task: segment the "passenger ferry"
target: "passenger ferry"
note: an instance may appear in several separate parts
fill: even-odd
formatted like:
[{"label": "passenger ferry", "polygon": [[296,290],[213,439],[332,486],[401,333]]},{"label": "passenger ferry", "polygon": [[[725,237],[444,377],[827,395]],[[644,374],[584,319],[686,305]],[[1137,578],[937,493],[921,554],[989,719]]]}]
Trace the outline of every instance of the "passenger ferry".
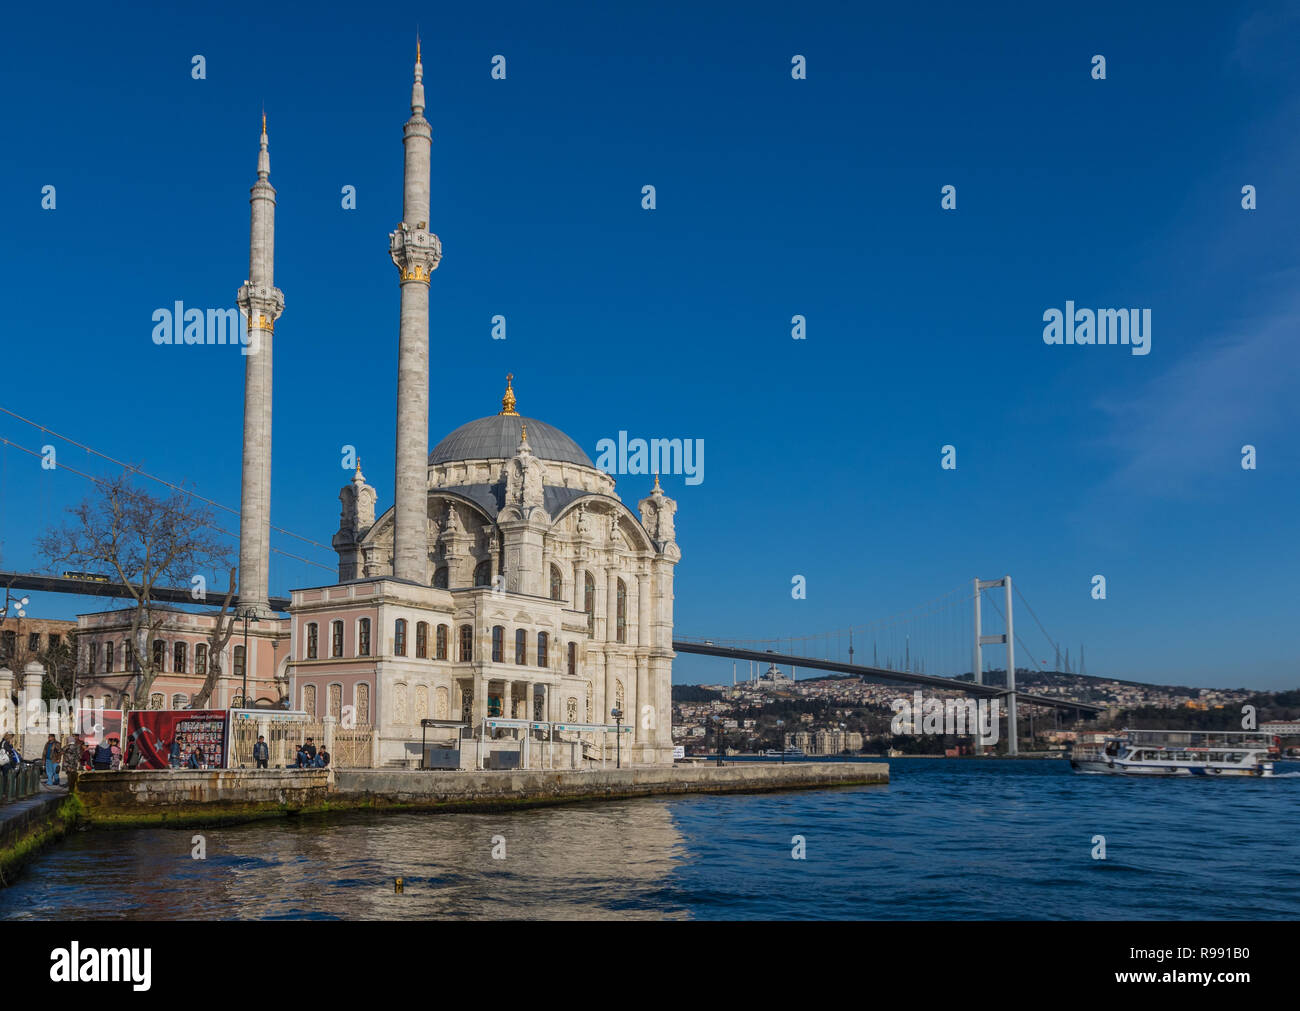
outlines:
[{"label": "passenger ferry", "polygon": [[806,758],[806,754],[803,750],[797,747],[791,746],[782,751],[775,749],[768,749],[763,753],[765,757]]},{"label": "passenger ferry", "polygon": [[1274,764],[1270,759],[1275,743],[1265,734],[1248,732],[1123,730],[1104,734],[1089,735],[1092,740],[1079,739],[1071,749],[1070,765],[1076,772],[1136,776],[1270,777],[1274,775]]}]

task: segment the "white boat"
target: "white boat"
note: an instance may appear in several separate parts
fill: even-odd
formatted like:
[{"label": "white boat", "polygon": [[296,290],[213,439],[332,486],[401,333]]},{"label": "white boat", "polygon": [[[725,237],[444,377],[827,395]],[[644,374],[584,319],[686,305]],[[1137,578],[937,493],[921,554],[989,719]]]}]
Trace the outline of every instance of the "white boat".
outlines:
[{"label": "white boat", "polygon": [[783,752],[776,749],[768,749],[763,753],[765,757],[773,757],[802,758],[807,757],[805,752],[801,749],[797,747],[787,747]]},{"label": "white boat", "polygon": [[1070,766],[1076,772],[1134,776],[1271,777],[1275,773],[1270,754],[1274,745],[1269,735],[1250,732],[1135,730],[1123,730],[1105,734],[1093,734],[1076,742],[1070,751]]}]

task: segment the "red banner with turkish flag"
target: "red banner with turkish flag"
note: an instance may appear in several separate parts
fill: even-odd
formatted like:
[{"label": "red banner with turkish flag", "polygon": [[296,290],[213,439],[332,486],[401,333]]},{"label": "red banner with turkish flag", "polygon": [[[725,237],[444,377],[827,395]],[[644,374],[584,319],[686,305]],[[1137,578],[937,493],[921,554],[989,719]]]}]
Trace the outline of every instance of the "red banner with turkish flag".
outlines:
[{"label": "red banner with turkish flag", "polygon": [[179,745],[179,763],[182,768],[188,767],[190,756],[201,752],[200,766],[204,768],[225,768],[226,758],[227,710],[133,710],[126,715],[125,765],[131,769],[166,769],[169,765],[173,741]]}]

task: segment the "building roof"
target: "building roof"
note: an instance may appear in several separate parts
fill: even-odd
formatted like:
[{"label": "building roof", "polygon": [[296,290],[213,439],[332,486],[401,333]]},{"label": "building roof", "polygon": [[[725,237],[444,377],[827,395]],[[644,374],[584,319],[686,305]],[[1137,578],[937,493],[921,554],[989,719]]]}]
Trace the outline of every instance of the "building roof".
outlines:
[{"label": "building roof", "polygon": [[494,415],[472,421],[454,430],[435,446],[428,458],[429,465],[466,460],[507,460],[514,457],[519,445],[523,426],[527,425],[527,441],[533,455],[540,459],[571,463],[594,469],[594,465],[578,444],[560,430],[541,421],[516,415]]}]

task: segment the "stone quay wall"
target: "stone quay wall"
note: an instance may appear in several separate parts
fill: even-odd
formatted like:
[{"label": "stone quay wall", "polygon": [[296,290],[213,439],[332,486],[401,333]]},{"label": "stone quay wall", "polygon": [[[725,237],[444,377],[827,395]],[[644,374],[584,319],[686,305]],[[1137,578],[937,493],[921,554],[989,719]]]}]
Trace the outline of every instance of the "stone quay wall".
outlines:
[{"label": "stone quay wall", "polygon": [[220,823],[286,815],[348,810],[488,810],[618,798],[695,793],[747,793],[884,784],[889,780],[887,763],[819,763],[777,764],[739,763],[720,766],[702,764],[577,771],[489,771],[479,772],[387,769],[365,770],[237,770],[92,773],[79,777],[74,789],[91,824],[114,825]]}]

